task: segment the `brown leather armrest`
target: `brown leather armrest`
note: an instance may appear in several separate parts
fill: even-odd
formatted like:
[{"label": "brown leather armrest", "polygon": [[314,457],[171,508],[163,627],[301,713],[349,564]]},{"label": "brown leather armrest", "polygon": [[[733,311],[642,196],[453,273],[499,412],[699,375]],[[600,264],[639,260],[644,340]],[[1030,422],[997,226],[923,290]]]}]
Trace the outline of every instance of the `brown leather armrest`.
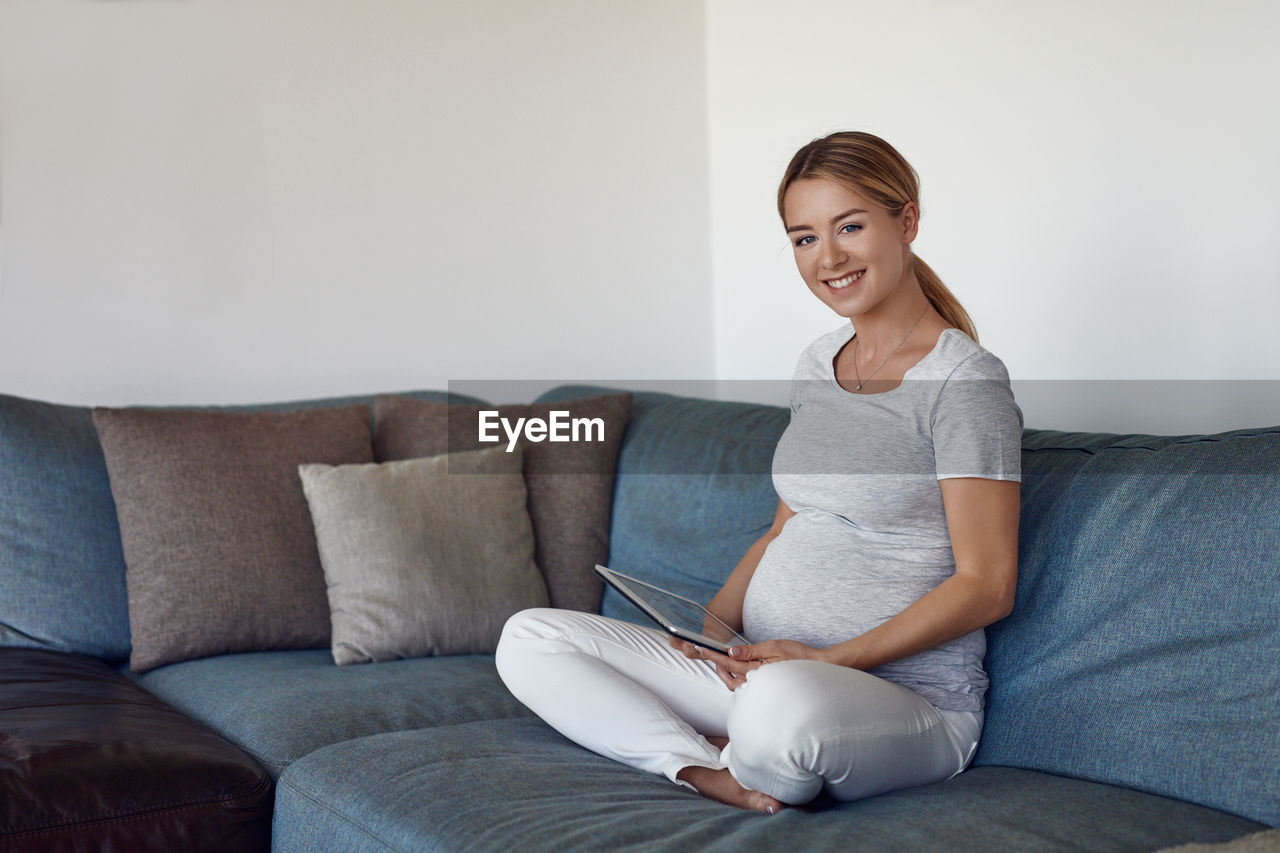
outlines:
[{"label": "brown leather armrest", "polygon": [[273,788],[269,774],[249,756],[201,724],[185,716],[95,658],[52,651],[0,648],[0,848],[9,851],[269,851]]}]

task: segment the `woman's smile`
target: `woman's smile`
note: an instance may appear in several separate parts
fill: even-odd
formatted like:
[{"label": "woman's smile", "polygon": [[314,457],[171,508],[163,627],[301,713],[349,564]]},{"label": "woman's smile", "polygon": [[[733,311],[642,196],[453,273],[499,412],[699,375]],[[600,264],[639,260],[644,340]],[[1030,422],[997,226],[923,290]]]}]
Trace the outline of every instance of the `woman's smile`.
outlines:
[{"label": "woman's smile", "polygon": [[851,285],[862,278],[867,271],[864,269],[858,271],[849,273],[839,278],[831,279],[824,279],[824,283],[833,290],[838,291],[842,291],[846,289]]}]

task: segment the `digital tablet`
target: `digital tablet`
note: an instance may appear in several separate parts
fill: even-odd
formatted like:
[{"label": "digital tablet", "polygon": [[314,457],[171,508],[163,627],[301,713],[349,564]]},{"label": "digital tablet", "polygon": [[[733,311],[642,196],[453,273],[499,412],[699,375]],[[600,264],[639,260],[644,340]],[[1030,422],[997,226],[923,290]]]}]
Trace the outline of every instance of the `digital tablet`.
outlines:
[{"label": "digital tablet", "polygon": [[727,653],[730,646],[748,644],[745,639],[704,607],[696,602],[630,576],[615,571],[601,565],[595,565],[595,571],[603,580],[667,632],[697,645]]}]

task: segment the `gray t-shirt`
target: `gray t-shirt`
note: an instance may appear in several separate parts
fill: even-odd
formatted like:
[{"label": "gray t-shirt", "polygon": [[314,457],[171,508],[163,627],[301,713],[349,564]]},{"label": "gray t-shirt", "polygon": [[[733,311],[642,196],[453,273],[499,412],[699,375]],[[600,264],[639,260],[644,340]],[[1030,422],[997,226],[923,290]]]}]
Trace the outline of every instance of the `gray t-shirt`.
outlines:
[{"label": "gray t-shirt", "polygon": [[[890,619],[956,571],[939,480],[955,476],[1020,481],[1022,412],[1014,400],[1004,363],[958,329],[945,329],[932,351],[908,371],[898,388],[879,394],[851,394],[835,380],[833,357],[855,334],[851,323],[816,339],[801,355],[792,384],[791,422],[779,440],[773,463],[773,482],[779,498],[796,512],[766,550],[750,582],[743,605],[744,635],[752,642],[785,637],[820,648],[848,640]],[[935,648],[869,671],[913,690],[942,710],[981,711],[988,682],[983,666],[986,633],[980,629]]]}]

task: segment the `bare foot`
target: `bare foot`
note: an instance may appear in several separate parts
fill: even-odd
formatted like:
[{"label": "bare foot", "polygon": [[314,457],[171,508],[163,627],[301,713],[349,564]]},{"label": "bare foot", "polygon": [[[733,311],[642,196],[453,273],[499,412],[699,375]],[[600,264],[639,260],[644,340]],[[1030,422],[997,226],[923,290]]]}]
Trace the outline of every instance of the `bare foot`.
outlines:
[{"label": "bare foot", "polygon": [[703,795],[714,800],[741,808],[773,814],[785,807],[783,803],[761,792],[745,789],[732,776],[727,769],[716,770],[699,766],[688,766],[679,771],[677,778],[690,784]]}]

